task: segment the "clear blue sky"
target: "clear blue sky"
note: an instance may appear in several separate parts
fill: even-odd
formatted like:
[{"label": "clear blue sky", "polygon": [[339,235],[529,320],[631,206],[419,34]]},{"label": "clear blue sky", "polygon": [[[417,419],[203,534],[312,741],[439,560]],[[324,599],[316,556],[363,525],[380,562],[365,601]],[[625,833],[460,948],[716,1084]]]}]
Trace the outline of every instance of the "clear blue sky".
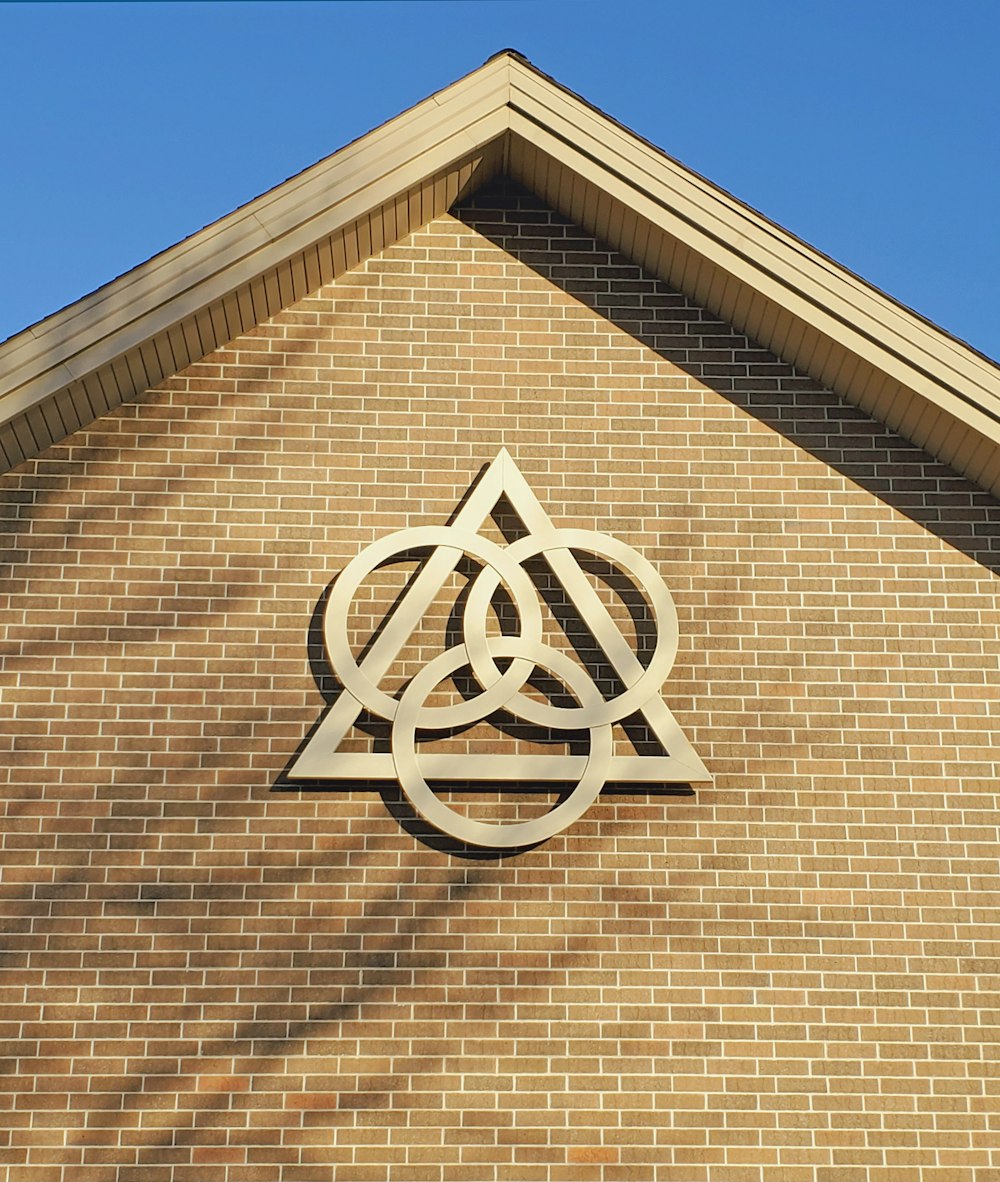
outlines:
[{"label": "clear blue sky", "polygon": [[658,3],[544,0],[413,1],[405,3],[0,4],[0,109],[3,113],[0,257],[0,340],[48,314],[237,206],[470,70],[503,46],[514,46],[550,74],[675,156],[928,317],[993,357],[1000,357],[1000,4],[995,0],[665,0]]}]

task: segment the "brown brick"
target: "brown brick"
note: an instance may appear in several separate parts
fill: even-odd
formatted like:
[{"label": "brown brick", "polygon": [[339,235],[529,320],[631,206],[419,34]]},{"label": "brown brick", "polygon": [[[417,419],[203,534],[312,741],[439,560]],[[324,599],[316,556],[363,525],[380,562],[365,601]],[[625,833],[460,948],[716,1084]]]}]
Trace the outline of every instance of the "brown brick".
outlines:
[{"label": "brown brick", "polygon": [[[18,1181],[257,1179],[571,1181],[644,1177],[663,1182],[988,1182],[1000,1173],[996,1071],[1000,1015],[997,756],[1000,506],[991,498],[513,188],[489,190],[2,478],[0,769],[4,797],[0,1027],[6,1062],[0,1159]],[[717,779],[694,798],[607,792],[565,835],[513,857],[476,859],[402,826],[370,790],[278,791],[279,776],[325,704],[310,672],[309,621],[329,579],[372,538],[412,524],[441,524],[498,447],[507,445],[556,523],[611,532],[638,547],[660,568],[678,604],[682,640],[663,695]],[[455,793],[451,799],[474,814],[516,820],[545,805],[533,794]],[[451,606],[443,604],[412,637],[393,676],[400,686],[440,644]],[[351,622],[362,644],[406,571],[372,578]],[[476,751],[497,741],[486,725],[457,738]],[[622,628],[633,628],[627,607],[605,590]]]}]

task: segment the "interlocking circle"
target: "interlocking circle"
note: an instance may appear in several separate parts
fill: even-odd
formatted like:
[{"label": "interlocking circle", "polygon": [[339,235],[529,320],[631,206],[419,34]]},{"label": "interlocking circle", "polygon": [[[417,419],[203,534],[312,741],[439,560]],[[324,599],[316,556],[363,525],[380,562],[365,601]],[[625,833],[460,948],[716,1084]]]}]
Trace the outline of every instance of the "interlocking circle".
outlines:
[{"label": "interlocking circle", "polygon": [[[509,825],[489,824],[475,820],[448,807],[430,788],[419,769],[416,748],[417,719],[424,700],[437,684],[469,662],[463,645],[444,651],[412,679],[401,697],[392,734],[392,751],[400,785],[417,812],[438,829],[472,844],[506,848],[530,845],[547,839],[579,818],[596,798],[604,784],[612,750],[612,729],[610,724],[590,727],[590,750],[584,775],[567,798],[542,817]],[[563,653],[547,646],[526,650],[519,637],[496,637],[489,642],[493,656],[518,658],[530,652],[524,663],[543,666],[563,681],[586,708],[601,700],[599,691],[583,669]]]},{"label": "interlocking circle", "polygon": [[[674,661],[678,644],[677,612],[662,578],[649,562],[622,541],[593,531],[547,528],[502,547],[471,531],[453,526],[429,526],[403,530],[380,539],[359,553],[340,574],[330,593],[323,625],[330,664],[346,690],[361,707],[392,723],[392,763],[402,789],[419,815],[444,833],[471,844],[500,848],[518,847],[546,840],[581,816],[603,788],[613,756],[613,724],[638,712],[657,694]],[[508,825],[479,822],[449,807],[434,793],[420,768],[417,731],[461,728],[483,720],[501,709],[538,727],[589,732],[589,755],[569,760],[575,775],[583,762],[583,772],[569,796],[542,817]],[[350,607],[363,581],[380,565],[429,549],[433,558],[414,584],[434,566],[437,582],[423,598],[427,604],[465,554],[471,556],[481,567],[472,580],[462,622],[463,642],[444,650],[414,677],[397,700],[377,686],[386,663],[374,659],[376,644],[361,662],[355,658],[347,635]],[[543,554],[625,687],[616,696],[605,698],[587,671],[566,653],[544,643],[540,596],[524,563]],[[652,657],[644,668],[577,562],[576,554],[596,555],[626,574],[646,595],[657,630]],[[450,779],[472,779],[472,767],[486,779],[530,780],[534,757],[499,755],[458,758],[462,770]],[[377,643],[382,652],[399,653],[419,620],[406,611],[406,594],[381,628]],[[426,701],[438,685],[468,667],[481,692],[453,705],[431,707]],[[574,706],[559,706],[528,695],[523,688],[538,667],[557,677],[577,700]],[[487,624],[493,598],[503,583],[520,620],[517,635],[488,635]]]},{"label": "interlocking circle", "polygon": [[[346,631],[350,606],[362,581],[378,567],[413,550],[440,546],[454,552],[456,563],[466,552],[494,570],[505,583],[519,612],[525,643],[536,648],[541,642],[542,618],[535,588],[525,569],[510,560],[509,552],[475,533],[447,526],[417,527],[391,534],[366,547],[345,567],[331,589],[324,621],[325,642],[331,665],[346,689],[370,712],[389,721],[395,719],[399,702],[374,685],[355,660]],[[501,678],[498,669],[490,679],[487,694],[461,706],[441,708],[424,707],[417,721],[418,726],[440,728],[464,725],[478,720],[504,706],[508,695],[521,688],[534,668],[530,660],[515,661]],[[411,628],[408,623],[398,627],[403,644]],[[386,627],[394,627],[391,618]]]},{"label": "interlocking circle", "polygon": [[[594,532],[571,529],[554,529],[547,535],[529,535],[512,544],[505,552],[508,559],[521,564],[538,554],[559,550],[576,550],[598,555],[628,572],[647,591],[657,627],[656,645],[650,663],[644,670],[638,665],[638,675],[626,683],[626,691],[607,701],[601,696],[591,705],[570,708],[544,703],[517,692],[504,703],[506,709],[532,723],[551,728],[584,728],[620,721],[632,714],[659,689],[673,665],[678,645],[678,624],[675,606],[663,581],[649,562],[620,540]],[[492,684],[499,675],[492,653],[493,645],[485,633],[486,613],[499,581],[496,571],[487,569],[478,576],[471,590],[463,622],[465,643],[473,670],[482,685]],[[593,629],[599,643],[606,628],[598,626]]]}]

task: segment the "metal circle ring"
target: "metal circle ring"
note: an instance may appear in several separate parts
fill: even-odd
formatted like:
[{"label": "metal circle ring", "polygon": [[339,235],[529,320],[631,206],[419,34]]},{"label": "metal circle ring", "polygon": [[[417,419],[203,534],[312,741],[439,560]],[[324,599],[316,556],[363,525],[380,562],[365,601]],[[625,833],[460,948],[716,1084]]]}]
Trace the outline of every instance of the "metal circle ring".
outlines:
[{"label": "metal circle ring", "polygon": [[[536,590],[526,571],[511,557],[511,548],[503,548],[473,532],[451,526],[423,526],[395,532],[372,543],[347,564],[332,586],[324,617],[324,634],[330,665],[346,689],[361,705],[382,718],[394,720],[400,703],[377,686],[360,667],[349,644],[347,627],[349,611],[359,586],[372,571],[392,557],[417,548],[438,547],[473,556],[491,572],[493,591],[502,579],[520,615],[521,636],[530,652],[541,643],[542,619]],[[502,674],[493,662],[487,667],[487,681],[481,681],[484,692],[457,707],[422,707],[416,725],[428,727],[461,725],[477,721],[499,708],[522,687],[534,669],[534,659],[521,653]],[[393,627],[391,617],[386,627]]]},{"label": "metal circle ring", "polygon": [[[392,753],[399,784],[417,813],[437,829],[465,843],[488,847],[511,848],[530,845],[546,840],[576,821],[596,799],[605,783],[614,750],[611,724],[590,726],[590,748],[584,774],[567,799],[541,817],[509,825],[482,823],[454,810],[434,794],[420,770],[415,735],[420,724],[423,700],[440,682],[470,662],[465,646],[456,646],[439,655],[414,677],[400,698],[392,731]],[[562,680],[585,707],[598,705],[602,700],[589,675],[564,652],[543,646],[528,646],[519,637],[501,636],[489,638],[490,655],[527,660],[533,667],[538,663]]]},{"label": "metal circle ring", "polygon": [[[622,720],[642,707],[661,687],[673,665],[678,645],[678,620],[675,605],[661,576],[647,560],[618,538],[580,529],[553,529],[542,534],[530,534],[511,544],[504,552],[522,570],[524,562],[537,554],[557,550],[577,550],[595,554],[626,570],[646,592],[658,631],[652,659],[644,669],[635,661],[641,673],[622,693],[607,701],[598,691],[590,703],[575,707],[563,707],[529,698],[521,693],[508,700],[507,708],[527,721],[550,728],[571,728],[584,729]],[[482,685],[492,684],[501,673],[493,660],[493,641],[485,636],[485,619],[499,580],[493,570],[484,568],[475,580],[466,605],[463,626],[471,667]],[[599,627],[595,628],[595,639],[607,650]],[[530,656],[532,650],[521,650]]]}]

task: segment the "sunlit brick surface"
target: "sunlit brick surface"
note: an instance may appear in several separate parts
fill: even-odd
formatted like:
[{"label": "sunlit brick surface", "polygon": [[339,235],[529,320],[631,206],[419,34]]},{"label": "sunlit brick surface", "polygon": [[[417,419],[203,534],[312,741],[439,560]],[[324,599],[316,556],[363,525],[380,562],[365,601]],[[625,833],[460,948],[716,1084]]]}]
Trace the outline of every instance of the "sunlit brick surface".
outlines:
[{"label": "sunlit brick surface", "polygon": [[[3,821],[0,1160],[12,1182],[314,1182],[639,1179],[678,1182],[993,1182],[1000,1180],[1000,882],[997,786],[1000,703],[1000,505],[546,211],[514,193],[484,195],[4,478],[0,598]],[[717,782],[694,797],[607,793],[578,824],[540,848],[505,858],[472,857],[419,826],[392,791],[290,791],[281,776],[333,690],[318,643],[318,606],[328,581],[362,546],[392,529],[445,522],[480,466],[507,445],[555,523],[614,533],[658,565],[679,607],[682,647],[663,694]],[[412,674],[446,623],[445,611],[405,653]],[[496,815],[512,821],[540,804],[518,795]],[[357,607],[361,634],[379,620],[379,597]]]}]

